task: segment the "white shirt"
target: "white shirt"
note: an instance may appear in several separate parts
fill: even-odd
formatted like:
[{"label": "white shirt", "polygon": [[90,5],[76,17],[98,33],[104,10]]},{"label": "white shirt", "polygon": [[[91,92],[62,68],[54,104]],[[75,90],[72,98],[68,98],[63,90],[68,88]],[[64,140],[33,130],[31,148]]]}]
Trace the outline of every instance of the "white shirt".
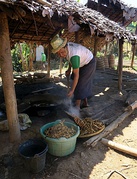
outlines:
[{"label": "white shirt", "polygon": [[71,57],[76,56],[76,55],[80,57],[80,67],[82,67],[90,62],[93,58],[93,54],[90,50],[83,46],[79,44],[71,42],[68,42],[68,53],[69,53],[67,58],[70,62]]}]

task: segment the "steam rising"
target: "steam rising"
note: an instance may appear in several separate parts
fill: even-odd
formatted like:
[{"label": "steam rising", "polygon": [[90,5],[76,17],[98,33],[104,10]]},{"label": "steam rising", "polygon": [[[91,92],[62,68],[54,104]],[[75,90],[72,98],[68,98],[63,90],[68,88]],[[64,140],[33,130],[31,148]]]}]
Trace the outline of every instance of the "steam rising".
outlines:
[{"label": "steam rising", "polygon": [[70,98],[66,99],[65,100],[64,98],[63,103],[67,111],[68,112],[73,115],[79,117],[80,117],[80,112],[78,108],[74,106],[73,107],[72,99]]}]

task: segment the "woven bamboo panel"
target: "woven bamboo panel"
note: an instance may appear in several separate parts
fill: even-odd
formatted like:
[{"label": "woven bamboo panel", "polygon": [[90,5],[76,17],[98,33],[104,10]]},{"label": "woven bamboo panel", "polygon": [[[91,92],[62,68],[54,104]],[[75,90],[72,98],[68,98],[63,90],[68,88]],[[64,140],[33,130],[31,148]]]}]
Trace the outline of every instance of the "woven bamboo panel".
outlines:
[{"label": "woven bamboo panel", "polygon": [[[92,37],[89,32],[88,34],[86,30],[84,31],[85,30],[80,30],[78,33],[78,42],[76,43],[79,43],[88,48],[92,50],[94,50],[95,36],[93,35]],[[106,37],[96,37],[97,49],[99,51],[103,48],[106,43],[105,38]],[[65,31],[65,32],[62,36],[63,38],[67,38],[69,40],[67,41],[76,42],[75,37],[75,32],[71,33]]]}]

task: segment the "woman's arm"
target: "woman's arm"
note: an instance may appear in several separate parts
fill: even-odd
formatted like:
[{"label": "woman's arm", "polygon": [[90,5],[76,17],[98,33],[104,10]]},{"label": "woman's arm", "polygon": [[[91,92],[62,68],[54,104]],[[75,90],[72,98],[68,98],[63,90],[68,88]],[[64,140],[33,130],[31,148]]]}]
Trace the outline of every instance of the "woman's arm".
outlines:
[{"label": "woman's arm", "polygon": [[68,95],[70,98],[73,94],[77,85],[79,79],[79,75],[80,61],[80,57],[76,55],[72,57],[71,57],[70,61],[73,69],[73,73],[74,77],[71,89],[68,94]]},{"label": "woman's arm", "polygon": [[68,93],[68,97],[72,97],[73,94],[75,89],[78,82],[79,76],[79,68],[75,68],[77,69],[73,69],[74,78],[73,81],[72,86],[69,92]]}]

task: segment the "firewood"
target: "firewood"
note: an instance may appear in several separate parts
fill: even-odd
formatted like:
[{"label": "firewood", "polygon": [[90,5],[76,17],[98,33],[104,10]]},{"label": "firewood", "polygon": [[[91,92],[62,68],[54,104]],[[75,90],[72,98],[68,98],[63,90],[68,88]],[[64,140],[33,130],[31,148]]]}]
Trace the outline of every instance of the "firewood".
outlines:
[{"label": "firewood", "polygon": [[132,155],[133,156],[137,157],[137,149],[126,146],[112,141],[110,140],[108,140],[104,138],[102,138],[101,142],[105,145],[106,145],[112,148],[125,153],[128,154]]},{"label": "firewood", "polygon": [[127,110],[131,111],[129,110],[135,110],[133,109],[137,108],[137,101],[135,101],[135,102],[128,106],[127,109]]}]

